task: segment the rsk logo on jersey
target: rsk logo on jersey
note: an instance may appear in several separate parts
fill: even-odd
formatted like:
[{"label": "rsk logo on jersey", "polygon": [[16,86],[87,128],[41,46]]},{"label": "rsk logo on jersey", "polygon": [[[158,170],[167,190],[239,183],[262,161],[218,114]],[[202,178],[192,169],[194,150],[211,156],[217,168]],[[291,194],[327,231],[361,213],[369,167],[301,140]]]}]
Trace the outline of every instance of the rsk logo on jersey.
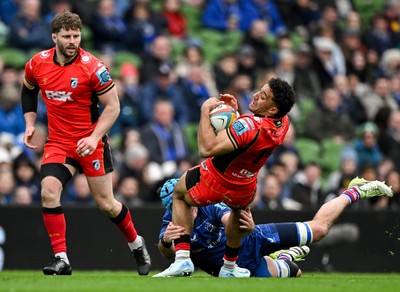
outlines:
[{"label": "rsk logo on jersey", "polygon": [[51,100],[61,101],[66,102],[67,100],[69,101],[73,101],[72,97],[71,96],[72,92],[58,91],[52,91],[46,90],[45,93],[47,98]]}]

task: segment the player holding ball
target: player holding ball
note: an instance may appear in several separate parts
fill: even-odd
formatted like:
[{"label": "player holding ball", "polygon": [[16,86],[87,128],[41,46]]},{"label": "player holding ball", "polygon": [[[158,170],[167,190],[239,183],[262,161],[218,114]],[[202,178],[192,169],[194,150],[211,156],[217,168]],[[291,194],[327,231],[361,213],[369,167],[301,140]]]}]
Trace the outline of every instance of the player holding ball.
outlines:
[{"label": "player holding ball", "polygon": [[[82,23],[79,15],[65,11],[56,15],[51,23],[52,37],[56,47],[36,53],[26,64],[21,97],[26,128],[24,139],[25,146],[34,150],[37,146],[31,143],[35,130],[38,93],[40,89],[47,107],[48,125],[48,136],[44,151],[40,173],[41,179],[42,213],[44,222],[54,253],[54,257],[50,264],[43,269],[44,275],[71,275],[72,269],[67,255],[66,236],[66,223],[60,200],[62,190],[77,171],[84,173],[96,204],[122,232],[136,260],[139,275],[146,275],[150,272],[151,261],[143,238],[138,235],[131,218],[129,209],[114,198],[112,183],[113,166],[107,132],[119,116],[120,106],[115,85],[104,63],[89,53],[80,48]],[[100,116],[98,102],[104,105],[104,109]]]},{"label": "player holding ball", "polygon": [[295,102],[295,94],[291,86],[285,81],[278,78],[273,78],[253,95],[253,99],[248,107],[252,114],[241,115],[230,127],[216,133],[210,122],[210,111],[224,103],[231,106],[237,111],[238,107],[236,98],[229,94],[222,94],[219,99],[213,97],[206,100],[202,106],[198,134],[199,151],[201,156],[207,158],[204,162],[194,167],[183,174],[174,190],[173,199],[172,221],[175,226],[185,226],[184,234],[174,241],[175,245],[175,261],[164,271],[154,277],[168,277],[190,275],[195,270],[190,257],[190,235],[193,229],[193,219],[190,206],[203,206],[223,202],[232,208],[226,226],[226,247],[224,257],[224,264],[219,273],[219,277],[250,277],[250,271],[236,266],[241,241],[245,234],[241,229],[241,218],[254,197],[256,189],[258,173],[274,150],[282,143],[289,127],[289,119],[288,114]]}]

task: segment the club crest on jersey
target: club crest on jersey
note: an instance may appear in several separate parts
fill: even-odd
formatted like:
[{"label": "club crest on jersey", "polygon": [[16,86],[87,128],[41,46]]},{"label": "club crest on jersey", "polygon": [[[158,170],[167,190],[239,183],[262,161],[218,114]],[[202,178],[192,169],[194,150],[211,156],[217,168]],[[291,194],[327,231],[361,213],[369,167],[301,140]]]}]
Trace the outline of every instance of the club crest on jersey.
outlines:
[{"label": "club crest on jersey", "polygon": [[96,159],[98,160],[93,160],[92,163],[93,167],[95,170],[99,170],[100,168],[100,160]]},{"label": "club crest on jersey", "polygon": [[282,120],[276,120],[275,122],[274,120],[275,127],[278,128],[282,127]]},{"label": "club crest on jersey", "polygon": [[96,72],[96,76],[97,76],[99,80],[101,85],[105,85],[111,78],[109,73],[105,66],[103,66]]},{"label": "club crest on jersey", "polygon": [[70,84],[72,88],[76,88],[78,85],[78,78],[71,78],[70,83]]}]

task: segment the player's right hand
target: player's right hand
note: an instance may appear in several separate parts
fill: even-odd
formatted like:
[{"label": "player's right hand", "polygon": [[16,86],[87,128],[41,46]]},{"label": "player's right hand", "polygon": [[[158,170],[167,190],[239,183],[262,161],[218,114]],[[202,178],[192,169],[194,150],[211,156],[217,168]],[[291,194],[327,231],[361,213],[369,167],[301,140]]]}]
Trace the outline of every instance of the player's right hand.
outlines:
[{"label": "player's right hand", "polygon": [[172,241],[177,239],[181,236],[184,235],[185,227],[183,226],[175,225],[171,222],[170,222],[164,234],[164,241],[167,242],[172,242]]},{"label": "player's right hand", "polygon": [[24,138],[24,143],[27,148],[33,149],[37,149],[37,146],[32,144],[31,145],[31,141],[35,132],[35,127],[31,126],[33,127],[27,127],[25,131]]}]

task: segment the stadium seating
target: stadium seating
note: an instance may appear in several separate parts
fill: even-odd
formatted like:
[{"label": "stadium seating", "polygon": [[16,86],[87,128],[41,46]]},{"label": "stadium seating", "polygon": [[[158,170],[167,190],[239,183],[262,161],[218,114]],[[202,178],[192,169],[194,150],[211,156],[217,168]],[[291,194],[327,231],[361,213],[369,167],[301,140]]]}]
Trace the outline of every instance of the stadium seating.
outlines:
[{"label": "stadium seating", "polygon": [[299,152],[300,157],[301,161],[302,164],[306,164],[312,162],[318,162],[319,164],[321,149],[320,144],[316,141],[311,139],[305,138],[297,138],[295,141],[295,145]]},{"label": "stadium seating", "polygon": [[17,68],[24,68],[25,64],[28,60],[28,58],[24,51],[18,49],[12,48],[4,48],[0,50],[0,54],[1,56],[4,61],[4,65]]},{"label": "stadium seating", "polygon": [[320,161],[322,169],[324,175],[327,175],[332,172],[340,168],[340,161],[341,153],[343,148],[343,144],[337,142],[331,139],[325,139],[320,142],[321,148],[321,157]]}]

